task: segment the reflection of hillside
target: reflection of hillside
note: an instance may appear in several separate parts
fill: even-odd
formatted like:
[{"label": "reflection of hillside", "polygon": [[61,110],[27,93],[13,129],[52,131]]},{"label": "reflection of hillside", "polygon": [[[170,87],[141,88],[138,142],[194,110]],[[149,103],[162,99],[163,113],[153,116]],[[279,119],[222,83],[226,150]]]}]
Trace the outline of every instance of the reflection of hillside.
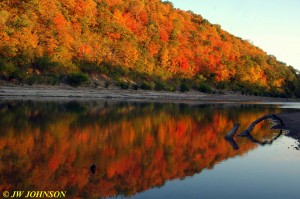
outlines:
[{"label": "reflection of hillside", "polygon": [[[1,181],[0,190],[12,189],[17,190],[67,190],[69,196],[84,197],[103,197],[120,195],[128,195],[162,185],[168,180],[183,178],[200,172],[204,169],[211,169],[214,165],[231,157],[242,154],[254,148],[255,144],[239,138],[240,151],[234,151],[223,138],[236,121],[244,128],[255,119],[270,112],[272,110],[249,106],[227,108],[221,105],[209,105],[193,106],[165,104],[118,104],[90,103],[83,104],[75,103],[16,103],[2,103],[0,111],[0,148],[1,160],[0,165]],[[267,126],[263,124],[258,126],[252,134],[257,138],[261,139],[274,136]],[[91,175],[89,168],[91,164],[96,164],[96,173]]]}]

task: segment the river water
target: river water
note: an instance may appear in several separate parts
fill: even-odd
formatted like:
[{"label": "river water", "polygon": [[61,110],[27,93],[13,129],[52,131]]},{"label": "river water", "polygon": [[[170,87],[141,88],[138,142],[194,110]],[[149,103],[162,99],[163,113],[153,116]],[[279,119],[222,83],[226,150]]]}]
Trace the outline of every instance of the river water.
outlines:
[{"label": "river water", "polygon": [[158,198],[255,198],[290,199],[299,198],[300,160],[299,141],[286,136],[286,132],[271,129],[272,121],[266,121],[256,126],[252,133],[253,139],[243,138],[234,138],[234,142],[225,141],[224,137],[237,122],[241,124],[239,132],[246,129],[253,121],[266,114],[293,111],[300,108],[299,103],[271,104],[206,103],[196,105],[153,103],[118,102],[110,101],[7,101],[1,100],[0,108],[0,195],[6,191],[12,194],[15,190],[30,191],[66,191],[67,198],[105,198],[109,197]]}]

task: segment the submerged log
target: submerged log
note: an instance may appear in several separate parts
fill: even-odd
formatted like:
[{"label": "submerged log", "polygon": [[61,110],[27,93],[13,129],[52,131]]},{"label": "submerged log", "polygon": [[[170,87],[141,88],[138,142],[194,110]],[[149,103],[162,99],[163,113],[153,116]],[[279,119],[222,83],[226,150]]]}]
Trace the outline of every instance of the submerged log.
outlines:
[{"label": "submerged log", "polygon": [[260,141],[255,138],[250,134],[249,133],[246,137],[252,142],[263,146],[266,145],[270,145],[276,140],[283,134],[283,133],[282,129],[279,134],[271,140],[269,141]]},{"label": "submerged log", "polygon": [[238,123],[236,123],[229,133],[225,136],[225,139],[231,138],[235,135],[238,130],[240,126],[240,124]]},{"label": "submerged log", "polygon": [[225,135],[225,140],[231,145],[234,150],[238,150],[239,148],[238,144],[236,142],[233,138],[234,137],[226,137]]},{"label": "submerged log", "polygon": [[258,119],[251,123],[251,125],[244,131],[237,136],[244,137],[245,137],[249,136],[255,126],[261,122],[267,119],[271,118],[280,122],[283,127],[284,125],[284,124],[282,120],[278,117],[272,114],[267,114],[269,115],[266,115]]},{"label": "submerged log", "polygon": [[239,148],[238,144],[237,144],[233,138],[236,133],[238,130],[240,126],[240,124],[238,123],[236,123],[229,133],[225,136],[224,137],[227,142],[232,146],[234,150],[238,150]]},{"label": "submerged log", "polygon": [[[282,134],[283,133],[282,129],[284,128],[284,124],[282,120],[277,116],[272,114],[268,114],[258,119],[251,123],[249,127],[244,131],[237,136],[242,137],[247,137],[251,142],[262,145],[271,144],[272,144],[274,140],[278,139]],[[277,128],[282,130],[281,131],[275,138],[270,141],[260,141],[255,139],[251,134],[251,133],[255,126],[266,119],[272,119],[280,122],[281,123],[273,127]],[[238,130],[240,126],[240,124],[238,123],[234,125],[234,126],[228,134],[224,137],[227,142],[234,148],[232,149],[238,150],[239,148],[238,144],[237,144],[233,138]]]}]

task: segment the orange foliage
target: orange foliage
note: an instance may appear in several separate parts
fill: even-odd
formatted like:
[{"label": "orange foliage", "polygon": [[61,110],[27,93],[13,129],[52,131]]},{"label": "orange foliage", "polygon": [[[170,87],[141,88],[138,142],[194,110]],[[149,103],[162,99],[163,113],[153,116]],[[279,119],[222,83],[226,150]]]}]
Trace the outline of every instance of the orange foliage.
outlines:
[{"label": "orange foliage", "polygon": [[108,62],[114,65],[120,65],[124,67],[130,67],[139,72],[144,72],[146,68],[150,74],[161,74],[163,79],[181,74],[189,78],[201,74],[207,78],[214,77],[216,82],[224,81],[236,83],[254,84],[267,89],[285,87],[285,81],[292,70],[285,65],[255,46],[222,30],[220,26],[211,24],[201,16],[173,8],[171,4],[157,0],[146,0],[142,1],[130,0],[36,0],[34,1],[1,1],[0,6],[0,57],[8,57],[12,60],[16,57],[28,57],[29,63],[25,64],[29,67],[36,57],[47,55],[64,66],[77,65],[73,61],[79,58],[94,62]]}]

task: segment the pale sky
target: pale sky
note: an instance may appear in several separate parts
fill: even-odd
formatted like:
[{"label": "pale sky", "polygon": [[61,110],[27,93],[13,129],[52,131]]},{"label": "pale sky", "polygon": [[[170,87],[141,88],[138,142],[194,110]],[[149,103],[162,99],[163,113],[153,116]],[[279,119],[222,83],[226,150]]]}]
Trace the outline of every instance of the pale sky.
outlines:
[{"label": "pale sky", "polygon": [[276,56],[278,60],[286,63],[300,70],[300,0],[169,0],[177,8],[185,10],[190,10],[201,15],[212,23],[215,24],[220,24],[223,29],[237,36],[250,41],[255,45],[259,47],[269,54]]}]

